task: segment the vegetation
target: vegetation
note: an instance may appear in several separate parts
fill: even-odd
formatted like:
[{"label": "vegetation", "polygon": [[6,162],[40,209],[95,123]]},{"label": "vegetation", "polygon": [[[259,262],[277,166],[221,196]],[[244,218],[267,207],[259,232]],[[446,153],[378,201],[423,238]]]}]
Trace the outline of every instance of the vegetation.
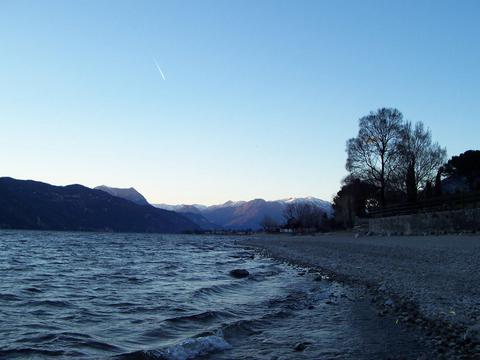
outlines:
[{"label": "vegetation", "polygon": [[[349,174],[342,182],[342,187],[333,200],[333,205],[335,212],[335,223],[343,227],[352,227],[355,223],[355,218],[367,216],[370,210],[395,204],[412,203],[441,196],[444,191],[480,191],[480,151],[471,150],[447,160],[447,150],[432,139],[431,131],[421,122],[414,123],[404,120],[403,114],[396,108],[382,108],[359,119],[359,128],[357,136],[348,140],[346,146],[347,157],[346,168]],[[444,190],[444,181],[449,181],[448,189]],[[469,184],[463,187],[457,186],[463,182]]]},{"label": "vegetation", "polygon": [[[355,223],[355,218],[367,216],[372,209],[381,208],[391,204],[413,203],[442,196],[443,192],[474,191],[480,190],[480,151],[469,150],[447,161],[446,149],[433,141],[431,131],[421,122],[412,123],[404,120],[402,113],[396,108],[382,108],[359,119],[359,128],[357,136],[348,140],[346,147],[347,156],[346,167],[350,174],[342,181],[342,187],[333,200],[333,205],[335,212],[335,223],[343,227],[352,227]],[[445,180],[450,185],[444,190]]]},{"label": "vegetation", "polygon": [[433,182],[439,167],[446,161],[446,149],[441,147],[438,143],[433,142],[430,130],[426,129],[422,122],[412,123],[408,121],[404,122],[402,113],[398,109],[390,108],[382,108],[363,117],[359,121],[359,131],[357,137],[347,140],[347,157],[346,168],[350,173],[351,178],[358,179],[378,189],[378,199],[382,208],[388,203],[388,193],[394,195],[405,194],[407,199],[411,202],[416,202],[418,192],[424,190],[428,182]]},{"label": "vegetation", "polygon": [[335,220],[341,227],[348,228],[353,227],[356,216],[363,217],[367,214],[369,208],[373,208],[378,207],[378,188],[357,178],[348,177],[344,180],[340,191],[338,192],[333,201],[333,207],[335,214]]},{"label": "vegetation", "polygon": [[276,220],[271,217],[272,216],[266,215],[265,215],[260,223],[261,226],[264,232],[270,232],[270,233],[274,232],[278,232],[280,227]]},{"label": "vegetation", "polygon": [[284,217],[285,223],[284,228],[299,232],[305,232],[322,231],[326,230],[328,221],[327,214],[321,209],[313,204],[305,203],[291,203],[286,206],[284,213]]},{"label": "vegetation", "polygon": [[[348,228],[355,225],[355,218],[368,216],[370,211],[390,205],[412,203],[442,196],[445,177],[455,177],[467,180],[471,191],[480,189],[480,151],[468,151],[458,156],[453,156],[447,163],[447,150],[438,143],[432,140],[432,132],[421,122],[413,123],[405,120],[401,112],[394,108],[381,108],[359,119],[358,135],[348,140],[346,146],[347,157],[346,168],[349,174],[342,182],[342,186],[332,201],[335,214],[334,225],[321,210],[309,204],[289,204],[284,213],[285,224],[283,227],[296,232],[305,230],[320,231],[339,226]],[[278,231],[279,226],[273,219],[265,218],[262,224],[264,231]]]},{"label": "vegetation", "polygon": [[480,151],[469,150],[457,156],[453,156],[447,163],[443,169],[444,173],[451,176],[463,177],[466,178],[471,189],[472,190],[480,190]]},{"label": "vegetation", "polygon": [[403,116],[401,112],[396,109],[387,108],[383,108],[359,119],[359,131],[357,137],[347,140],[347,158],[346,169],[350,172],[351,176],[378,188],[381,205],[385,207],[387,188],[393,184],[399,159],[397,151],[401,138],[401,133],[403,121]]},{"label": "vegetation", "polygon": [[446,160],[446,149],[441,147],[438,143],[433,142],[430,130],[425,129],[423,122],[418,122],[414,125],[407,121],[402,127],[401,132],[401,140],[398,144],[398,151],[399,163],[397,177],[399,181],[397,186],[406,192],[408,202],[415,202],[419,191],[426,189],[428,183],[432,183],[436,176],[439,168],[443,165]]}]

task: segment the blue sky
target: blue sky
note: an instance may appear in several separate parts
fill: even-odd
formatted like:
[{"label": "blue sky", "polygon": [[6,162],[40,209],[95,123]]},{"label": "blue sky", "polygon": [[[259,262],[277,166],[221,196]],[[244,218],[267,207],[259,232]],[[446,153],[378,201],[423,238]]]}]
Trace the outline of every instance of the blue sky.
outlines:
[{"label": "blue sky", "polygon": [[[480,1],[75,1],[41,1],[1,0],[0,8],[0,175],[40,180],[59,185],[78,183],[93,187],[102,184],[119,187],[135,186],[152,202],[209,204],[261,197],[268,199],[310,195],[330,200],[339,188],[341,179],[345,174],[345,141],[357,133],[358,118],[382,106],[397,107],[412,121],[422,120],[432,131],[434,138],[446,147],[450,156],[478,146],[480,130],[478,103],[480,96]],[[164,81],[155,67],[155,58],[166,76]]]}]

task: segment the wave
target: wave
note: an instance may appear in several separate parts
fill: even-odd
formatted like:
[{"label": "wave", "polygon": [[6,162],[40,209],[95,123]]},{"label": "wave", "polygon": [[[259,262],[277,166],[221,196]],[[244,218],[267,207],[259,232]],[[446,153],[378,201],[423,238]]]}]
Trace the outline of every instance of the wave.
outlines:
[{"label": "wave", "polygon": [[194,291],[193,296],[193,297],[197,297],[215,295],[220,295],[225,293],[226,292],[232,292],[242,287],[242,282],[237,281],[235,282],[227,283],[223,284],[219,284],[203,287],[198,289]]},{"label": "wave", "polygon": [[301,291],[296,291],[282,297],[276,297],[268,300],[264,303],[267,308],[272,309],[280,309],[287,313],[291,311],[301,310],[306,309],[322,300],[326,298],[326,293],[309,293]]},{"label": "wave", "polygon": [[0,350],[0,358],[14,356],[29,357],[34,358],[38,356],[44,356],[42,357],[51,356],[60,356],[65,355],[65,352],[61,350],[52,350],[38,349],[26,347],[24,348],[17,348],[5,350]]},{"label": "wave", "polygon": [[249,279],[253,281],[257,281],[257,282],[266,280],[271,277],[277,276],[278,275],[282,272],[281,270],[273,269],[271,270],[259,271],[249,276]]},{"label": "wave", "polygon": [[161,338],[162,339],[166,339],[171,338],[175,335],[175,331],[170,330],[172,329],[167,328],[160,326],[162,327],[157,327],[143,331],[141,334],[141,337],[157,339]]},{"label": "wave", "polygon": [[228,256],[231,258],[250,259],[254,259],[255,255],[255,253],[250,251],[238,251],[235,253]]},{"label": "wave", "polygon": [[[229,293],[230,295],[234,295],[243,288],[249,285],[244,281],[233,280],[227,283],[223,283],[202,287],[198,289],[193,292],[193,297],[205,296],[214,295],[225,295],[225,293]],[[272,277],[276,276],[282,273],[283,271],[281,268],[273,266],[268,268],[264,270],[258,271],[255,269],[249,269],[250,273],[248,280],[252,281],[259,282],[267,280]]]},{"label": "wave", "polygon": [[[59,344],[69,344],[69,348],[75,347],[84,348],[88,348],[97,350],[118,352],[122,350],[116,346],[93,338],[87,334],[72,332],[53,332],[29,337],[25,337],[15,340],[16,343],[40,344],[44,347],[47,345],[54,348]],[[49,352],[57,353],[57,350],[28,348],[11,349],[9,351],[13,353],[16,352],[24,353],[33,352],[42,352],[48,355]]]},{"label": "wave", "polygon": [[40,293],[44,291],[40,289],[35,287],[28,287],[23,290],[30,293]]},{"label": "wave", "polygon": [[67,301],[57,300],[39,300],[35,301],[30,301],[26,303],[28,305],[34,307],[39,307],[43,306],[50,307],[65,308],[70,307],[73,305],[71,303]]},{"label": "wave", "polygon": [[222,333],[217,333],[219,334],[193,338],[189,338],[175,345],[163,349],[155,350],[143,350],[121,355],[114,357],[115,359],[128,360],[190,360],[216,352],[228,350],[233,347],[224,339]]},{"label": "wave", "polygon": [[206,311],[199,313],[190,315],[180,316],[166,319],[163,321],[170,323],[182,323],[189,322],[187,323],[194,322],[207,323],[216,320],[222,319],[229,314],[218,311]]},{"label": "wave", "polygon": [[275,311],[270,312],[266,312],[259,316],[250,318],[237,320],[229,323],[225,323],[221,326],[220,330],[222,334],[224,334],[226,339],[230,340],[245,336],[249,336],[262,333],[266,329],[270,328],[272,323],[280,319],[287,318],[291,316],[291,312],[286,309],[280,309]]},{"label": "wave", "polygon": [[260,319],[248,319],[246,320],[238,320],[231,323],[225,324],[222,327],[222,331],[227,339],[234,339],[240,336],[249,336],[261,333],[260,327],[265,323]]},{"label": "wave", "polygon": [[7,293],[0,293],[0,300],[5,301],[17,301],[21,300],[18,296],[13,294]]}]

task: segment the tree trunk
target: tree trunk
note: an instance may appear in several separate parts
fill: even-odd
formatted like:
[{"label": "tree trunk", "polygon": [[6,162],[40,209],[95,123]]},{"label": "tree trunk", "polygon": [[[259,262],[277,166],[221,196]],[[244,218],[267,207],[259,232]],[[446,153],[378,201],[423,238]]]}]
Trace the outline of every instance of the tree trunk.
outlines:
[{"label": "tree trunk", "polygon": [[406,179],[407,201],[410,203],[415,203],[417,200],[417,189],[416,185],[415,166],[415,162],[411,161],[407,169]]},{"label": "tree trunk", "polygon": [[443,167],[442,167],[438,170],[435,181],[434,194],[438,197],[442,195],[442,187],[441,178],[443,170]]},{"label": "tree trunk", "polygon": [[385,178],[385,166],[384,155],[382,152],[381,159],[381,180],[380,178],[381,185],[381,193],[380,195],[381,205],[383,209],[386,205],[386,192],[385,185],[386,187]]}]

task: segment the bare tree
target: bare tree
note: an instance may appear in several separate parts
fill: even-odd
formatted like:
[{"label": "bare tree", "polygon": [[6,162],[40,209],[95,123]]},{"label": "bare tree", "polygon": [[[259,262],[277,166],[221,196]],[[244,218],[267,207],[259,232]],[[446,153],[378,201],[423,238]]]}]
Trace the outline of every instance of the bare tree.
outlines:
[{"label": "bare tree", "polygon": [[310,229],[321,230],[325,224],[325,212],[320,208],[312,204],[306,203],[291,203],[286,206],[284,212],[285,226],[288,228],[297,230],[302,229]]},{"label": "bare tree", "polygon": [[406,122],[401,131],[402,136],[398,146],[398,154],[401,158],[401,165],[397,168],[399,178],[405,179],[405,188],[407,191],[407,196],[411,199],[415,198],[413,193],[425,189],[427,182],[433,182],[437,173],[439,168],[445,163],[447,154],[446,149],[441,147],[438,143],[432,141],[431,131],[425,128],[423,122],[418,122],[414,125],[410,122]]},{"label": "bare tree", "polygon": [[269,215],[265,215],[261,221],[260,224],[262,228],[265,232],[274,232],[278,230],[279,226],[277,222],[277,221],[270,216]]},{"label": "bare tree", "polygon": [[351,175],[380,189],[380,202],[383,207],[386,203],[386,192],[388,187],[394,182],[394,178],[396,174],[395,170],[399,162],[399,158],[397,153],[398,145],[401,140],[403,120],[403,115],[399,110],[392,108],[382,108],[363,117],[359,121],[359,131],[357,137],[347,141],[347,158],[346,169],[351,172]]},{"label": "bare tree", "polygon": [[302,211],[301,206],[299,203],[291,203],[287,204],[284,210],[283,214],[285,226],[287,228],[293,229],[297,229],[301,227],[301,224],[300,219]]}]

